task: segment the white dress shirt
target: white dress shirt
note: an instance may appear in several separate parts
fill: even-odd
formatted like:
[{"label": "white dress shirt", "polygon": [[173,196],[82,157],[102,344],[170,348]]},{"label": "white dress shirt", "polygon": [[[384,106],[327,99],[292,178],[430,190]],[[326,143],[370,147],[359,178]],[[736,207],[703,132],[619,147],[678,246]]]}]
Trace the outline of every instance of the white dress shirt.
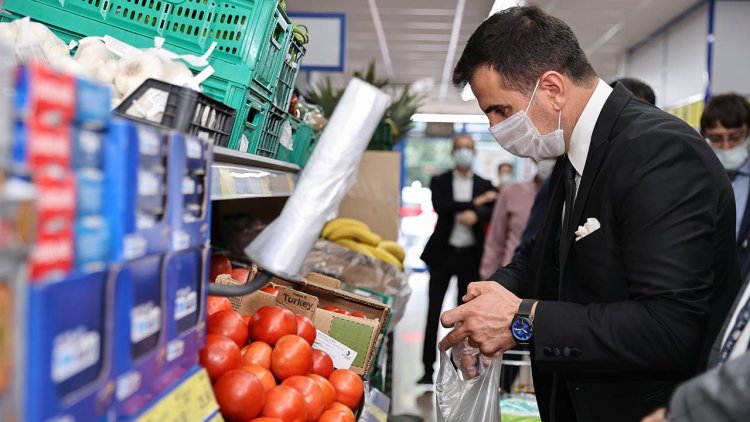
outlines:
[{"label": "white dress shirt", "polygon": [[[453,189],[453,199],[457,202],[471,202],[473,193],[473,173],[469,172],[465,177],[458,172],[454,170],[452,183]],[[471,227],[468,227],[458,222],[458,216],[456,215],[452,232],[449,240],[449,244],[454,247],[469,247],[475,244],[474,234]]]},{"label": "white dress shirt", "polygon": [[[742,331],[738,339],[732,349],[727,360],[733,359],[745,354],[748,350],[748,346],[750,343],[750,325],[749,323]],[[734,311],[730,320],[723,338],[722,347],[726,342],[731,331],[734,326],[737,319],[742,308],[750,298],[750,284],[745,287],[737,307]]]},{"label": "white dress shirt", "polygon": [[568,153],[568,157],[576,172],[575,183],[576,181],[576,197],[578,190],[590,147],[592,135],[597,121],[605,103],[613,90],[608,84],[599,78],[597,86],[584,109],[575,126],[571,135]]}]

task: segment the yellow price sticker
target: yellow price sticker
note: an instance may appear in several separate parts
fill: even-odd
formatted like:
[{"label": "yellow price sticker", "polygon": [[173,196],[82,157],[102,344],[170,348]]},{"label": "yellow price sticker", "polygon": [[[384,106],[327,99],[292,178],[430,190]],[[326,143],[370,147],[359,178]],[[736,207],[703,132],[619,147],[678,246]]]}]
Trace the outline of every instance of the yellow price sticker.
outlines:
[{"label": "yellow price sticker", "polygon": [[388,421],[388,417],[386,413],[381,409],[375,405],[371,405],[367,408],[370,415],[380,422],[386,422]]},{"label": "yellow price sticker", "polygon": [[205,370],[201,369],[181,384],[142,415],[136,422],[161,422],[204,421],[213,416],[210,421],[222,421],[221,415],[214,415],[218,409],[209,378]]},{"label": "yellow price sticker", "polygon": [[270,178],[267,176],[265,176],[260,179],[261,183],[262,191],[264,195],[271,195],[272,191]]},{"label": "yellow price sticker", "polygon": [[231,169],[223,167],[218,168],[218,169],[221,192],[224,196],[232,196],[236,195],[235,183],[233,178]]}]

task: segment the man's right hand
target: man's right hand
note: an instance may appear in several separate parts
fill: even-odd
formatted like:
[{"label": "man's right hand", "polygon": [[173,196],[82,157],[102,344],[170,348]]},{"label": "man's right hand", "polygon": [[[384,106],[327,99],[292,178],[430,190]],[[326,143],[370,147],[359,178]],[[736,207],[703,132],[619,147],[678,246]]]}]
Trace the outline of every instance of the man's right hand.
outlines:
[{"label": "man's right hand", "polygon": [[479,207],[491,202],[495,201],[498,195],[497,191],[491,190],[485,192],[474,198],[473,203],[475,206]]}]

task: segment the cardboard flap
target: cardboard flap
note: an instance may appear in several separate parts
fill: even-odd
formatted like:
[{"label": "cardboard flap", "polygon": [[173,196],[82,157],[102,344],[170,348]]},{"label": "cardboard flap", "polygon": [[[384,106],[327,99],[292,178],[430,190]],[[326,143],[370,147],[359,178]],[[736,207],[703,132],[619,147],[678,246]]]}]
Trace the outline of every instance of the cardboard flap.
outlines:
[{"label": "cardboard flap", "polygon": [[317,273],[310,273],[302,278],[310,283],[334,289],[340,289],[342,284],[340,280],[332,277],[327,276]]},{"label": "cardboard flap", "polygon": [[318,298],[314,296],[287,287],[283,287],[278,293],[275,301],[278,306],[288,309],[294,313],[305,316],[311,320],[314,320],[314,318],[318,304]]}]

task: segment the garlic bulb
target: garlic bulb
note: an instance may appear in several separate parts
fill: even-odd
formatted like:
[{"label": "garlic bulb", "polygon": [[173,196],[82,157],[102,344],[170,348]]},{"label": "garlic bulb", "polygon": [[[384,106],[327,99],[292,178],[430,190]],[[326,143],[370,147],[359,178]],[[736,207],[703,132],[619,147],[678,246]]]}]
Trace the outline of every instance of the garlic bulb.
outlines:
[{"label": "garlic bulb", "polygon": [[18,28],[14,21],[10,23],[0,23],[0,42],[12,46],[16,45],[18,34]]},{"label": "garlic bulb", "polygon": [[84,77],[89,77],[87,70],[79,63],[69,56],[62,56],[54,58],[50,63],[54,68],[58,70],[75,76]]},{"label": "garlic bulb", "polygon": [[[100,40],[92,38],[86,38],[82,39],[74,56],[74,59],[80,63],[83,67],[87,69],[88,73],[93,76],[97,75],[100,69],[101,69],[111,60],[111,56],[105,44]],[[112,75],[112,80],[115,78]],[[111,82],[111,80],[106,82]]]},{"label": "garlic bulb", "polygon": [[193,74],[186,64],[181,61],[173,61],[167,58],[162,58],[162,62],[164,73],[162,80],[165,82],[179,86],[184,86],[189,80],[193,78]]},{"label": "garlic bulb", "polygon": [[119,61],[117,69],[117,74],[115,78],[115,85],[118,92],[124,96],[128,96],[148,78],[163,79],[163,69],[161,61],[157,56],[149,54],[140,54],[129,58],[125,58]]},{"label": "garlic bulb", "polygon": [[108,60],[101,65],[96,71],[95,76],[94,74],[95,79],[103,83],[113,84],[117,73],[117,69],[118,65],[116,60]]}]

